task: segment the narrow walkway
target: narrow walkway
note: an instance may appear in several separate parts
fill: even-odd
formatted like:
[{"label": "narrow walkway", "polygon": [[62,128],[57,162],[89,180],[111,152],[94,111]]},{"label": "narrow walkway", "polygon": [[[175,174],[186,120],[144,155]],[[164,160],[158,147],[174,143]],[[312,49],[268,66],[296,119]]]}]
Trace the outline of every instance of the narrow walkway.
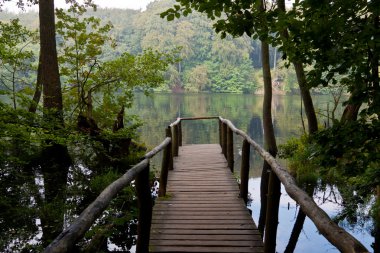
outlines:
[{"label": "narrow walkway", "polygon": [[239,190],[237,182],[230,170],[218,144],[203,144],[201,145],[191,145],[180,147],[179,155],[174,161],[174,170],[169,172],[167,191],[168,198],[157,200],[153,210],[150,245],[150,252],[264,252],[261,237],[243,201],[239,196]]}]

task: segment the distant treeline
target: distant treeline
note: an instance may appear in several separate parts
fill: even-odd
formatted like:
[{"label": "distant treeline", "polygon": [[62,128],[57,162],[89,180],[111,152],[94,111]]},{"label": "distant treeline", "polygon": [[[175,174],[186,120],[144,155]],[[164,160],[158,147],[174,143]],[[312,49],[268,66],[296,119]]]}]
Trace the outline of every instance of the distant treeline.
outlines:
[{"label": "distant treeline", "polygon": [[[109,35],[115,39],[117,47],[105,46],[102,58],[109,60],[126,52],[134,54],[140,53],[146,49],[151,48],[155,50],[166,52],[176,49],[177,56],[180,60],[175,64],[171,65],[165,75],[165,85],[157,89],[157,91],[191,92],[219,92],[242,93],[261,93],[263,84],[262,79],[260,41],[247,37],[234,38],[230,37],[223,39],[214,32],[211,21],[204,15],[195,12],[185,17],[168,22],[158,15],[174,5],[174,1],[168,0],[151,2],[145,11],[113,9],[99,9],[95,12],[89,10],[85,15],[100,18],[105,23],[110,21],[114,26]],[[298,90],[294,71],[286,69],[281,61],[281,53],[274,48],[270,48],[271,60],[271,66],[273,70],[273,84],[275,92],[284,94]],[[16,18],[24,25],[31,29],[38,29],[38,13],[32,12],[18,14],[3,12],[0,20],[5,21]]]}]

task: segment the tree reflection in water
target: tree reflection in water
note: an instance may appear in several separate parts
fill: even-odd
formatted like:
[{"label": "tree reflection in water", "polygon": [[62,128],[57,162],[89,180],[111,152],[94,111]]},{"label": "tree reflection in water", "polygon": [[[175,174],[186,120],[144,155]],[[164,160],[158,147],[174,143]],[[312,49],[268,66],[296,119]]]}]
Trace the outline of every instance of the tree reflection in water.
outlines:
[{"label": "tree reflection in water", "polygon": [[[103,148],[99,149],[87,143],[89,145],[70,147],[56,144],[48,146],[41,152],[27,156],[22,156],[26,161],[17,160],[2,161],[0,172],[0,239],[0,252],[40,252],[45,247],[73,221],[87,205],[91,203],[100,192],[110,183],[119,177],[136,159],[141,152],[139,148],[131,152],[130,156],[125,159],[115,159],[111,161],[103,158],[108,155],[103,153]],[[130,186],[124,189],[113,201],[110,206],[96,222],[96,225],[92,227],[83,240],[79,242],[77,250],[91,252],[108,252],[110,247],[128,252],[136,242],[137,214],[137,204],[134,187]],[[9,157],[16,157],[17,153],[14,151],[20,152],[20,147],[9,151]]]}]

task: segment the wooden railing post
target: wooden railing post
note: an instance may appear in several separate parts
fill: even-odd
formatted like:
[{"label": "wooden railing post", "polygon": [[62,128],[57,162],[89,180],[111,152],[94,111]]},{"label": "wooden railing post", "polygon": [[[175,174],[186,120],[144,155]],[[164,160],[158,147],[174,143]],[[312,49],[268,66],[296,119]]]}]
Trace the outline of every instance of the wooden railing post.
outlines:
[{"label": "wooden railing post", "polygon": [[240,179],[241,177],[240,190],[240,196],[245,202],[245,204],[247,204],[248,196],[248,185],[249,177],[250,157],[250,146],[249,142],[245,139],[244,139],[242,147],[241,169],[240,173],[241,171]]},{"label": "wooden railing post", "polygon": [[234,170],[234,161],[233,138],[233,132],[231,128],[226,125],[227,129],[227,159],[228,165],[232,173]]},{"label": "wooden railing post", "polygon": [[138,200],[139,213],[138,222],[138,230],[137,228],[138,235],[136,249],[136,253],[144,253],[149,252],[150,229],[151,225],[152,215],[152,201],[151,190],[149,180],[149,163],[146,168],[138,174],[135,181],[136,183],[136,189]]},{"label": "wooden railing post", "polygon": [[179,133],[178,129],[178,125],[176,123],[172,128],[173,132],[172,133],[172,148],[173,152],[172,150],[173,157],[179,156],[178,155],[178,131]]},{"label": "wooden railing post", "polygon": [[[163,151],[162,164],[160,176],[159,187],[158,196],[161,197],[165,196],[166,194],[166,189],[168,176],[168,172],[170,168],[170,167],[171,146],[169,143]],[[171,137],[171,131],[169,126],[166,130],[166,137]]]},{"label": "wooden railing post", "polygon": [[167,129],[168,138],[169,137],[171,138],[171,142],[168,144],[169,158],[169,166],[168,164],[169,170],[173,170],[173,140],[172,133],[170,127],[170,125]]},{"label": "wooden railing post", "polygon": [[222,151],[225,157],[226,159],[227,157],[227,128],[228,128],[227,124],[223,122],[222,125]]},{"label": "wooden railing post", "polygon": [[223,125],[221,124],[223,124],[220,118],[218,119],[219,127],[219,141],[221,148],[223,145],[222,135],[222,131]]},{"label": "wooden railing post", "polygon": [[182,121],[180,121],[178,125],[178,146],[182,146]]}]

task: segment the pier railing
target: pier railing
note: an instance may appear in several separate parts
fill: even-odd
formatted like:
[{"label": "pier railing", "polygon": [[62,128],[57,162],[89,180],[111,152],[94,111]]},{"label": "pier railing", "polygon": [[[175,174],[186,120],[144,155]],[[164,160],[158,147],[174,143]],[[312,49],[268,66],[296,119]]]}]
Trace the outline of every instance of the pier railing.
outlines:
[{"label": "pier railing", "polygon": [[[289,196],[299,204],[302,210],[312,221],[321,233],[328,241],[342,252],[369,252],[359,241],[346,231],[340,227],[316,204],[311,196],[310,196],[296,184],[295,180],[286,169],[282,168],[275,158],[266,151],[249,136],[243,131],[235,127],[232,122],[219,116],[220,117],[179,118],[169,126],[173,129],[173,155],[178,155],[178,147],[182,145],[182,121],[187,120],[218,119],[219,125],[219,140],[223,153],[225,156],[230,169],[233,171],[234,165],[233,133],[243,138],[240,177],[240,196],[247,202],[249,173],[250,161],[249,156],[251,147],[269,164],[271,168],[283,185]],[[264,245],[271,242],[269,240],[264,240]],[[270,247],[263,246],[265,249]],[[270,224],[265,225],[270,226]]]},{"label": "pier railing", "polygon": [[136,252],[141,253],[149,252],[150,226],[151,226],[152,210],[152,203],[151,188],[149,180],[149,175],[150,171],[149,160],[158,153],[164,150],[165,154],[163,160],[167,161],[166,156],[171,153],[171,137],[166,137],[164,141],[149,152],[145,154],[141,161],[130,169],[118,179],[107,186],[93,202],[81,213],[79,217],[50,244],[44,251],[45,253],[72,252],[77,242],[84,237],[85,234],[108,206],[113,198],[125,187],[129,185],[134,179],[137,193],[139,213],[137,234],[138,233]]},{"label": "pier railing", "polygon": [[[199,117],[195,118],[179,118],[166,128],[166,137],[163,142],[145,155],[141,162],[131,168],[121,177],[112,183],[97,197],[95,201],[88,206],[69,228],[64,231],[46,248],[44,252],[70,252],[76,243],[80,240],[95,221],[107,207],[111,201],[121,189],[128,185],[135,179],[139,208],[138,237],[136,251],[138,253],[143,253],[148,252],[151,222],[152,216],[152,205],[151,192],[149,182],[149,159],[153,157],[158,153],[163,151],[159,191],[159,196],[165,196],[168,175],[173,167],[173,158],[178,156],[180,146],[182,146],[182,122],[192,120],[217,120],[219,124],[219,141],[223,152],[230,168],[233,172],[234,162],[233,139],[234,133],[242,138],[242,155],[240,181],[240,196],[247,202],[248,190],[248,185],[250,161],[249,157],[251,147],[266,161],[284,186],[289,196],[299,204],[302,210],[312,221],[321,233],[328,241],[342,252],[369,252],[362,244],[351,235],[332,221],[328,215],[323,211],[305,191],[298,187],[293,177],[266,151],[244,132],[234,126],[232,122],[221,117]],[[264,245],[268,240],[264,240]]]},{"label": "pier railing", "polygon": [[[222,147],[226,146],[228,147],[222,149],[228,160],[233,156],[231,149],[228,146],[233,144],[231,137],[231,132],[235,133],[243,138],[243,146],[242,155],[249,153],[249,148],[251,147],[269,164],[271,168],[283,185],[289,196],[299,204],[302,210],[311,220],[315,225],[320,233],[333,245],[342,252],[369,252],[359,241],[333,221],[330,218],[326,212],[322,210],[306,192],[297,186],[295,180],[286,169],[285,169],[277,162],[275,158],[266,151],[243,131],[235,127],[231,121],[219,117],[220,123],[222,127],[221,142]],[[249,167],[249,159],[242,157],[242,164],[246,164],[241,168],[245,170]],[[241,186],[245,189],[247,186],[247,181],[245,178]],[[244,172],[245,175],[248,172]],[[264,245],[266,243],[264,239]]]}]

